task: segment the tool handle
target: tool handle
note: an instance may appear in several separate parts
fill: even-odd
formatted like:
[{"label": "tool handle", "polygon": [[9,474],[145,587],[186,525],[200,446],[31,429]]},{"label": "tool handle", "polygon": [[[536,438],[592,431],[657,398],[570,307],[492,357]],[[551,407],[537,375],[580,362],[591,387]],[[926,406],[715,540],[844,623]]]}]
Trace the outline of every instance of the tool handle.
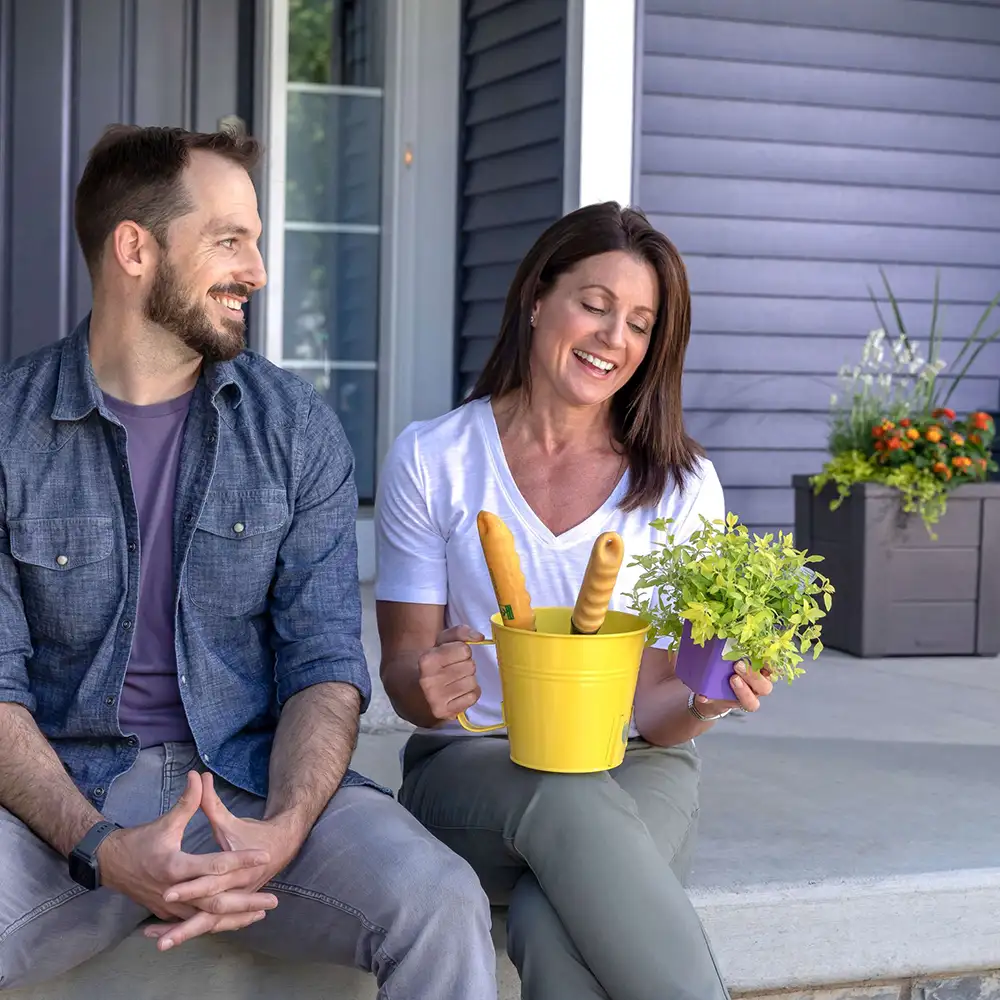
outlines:
[{"label": "tool handle", "polygon": [[595,634],[603,625],[624,555],[624,546],[621,536],[614,532],[604,532],[595,541],[571,619],[571,629],[576,634]]},{"label": "tool handle", "polygon": [[535,618],[512,534],[500,517],[487,511],[479,511],[477,522],[482,548],[504,626],[535,631]]}]

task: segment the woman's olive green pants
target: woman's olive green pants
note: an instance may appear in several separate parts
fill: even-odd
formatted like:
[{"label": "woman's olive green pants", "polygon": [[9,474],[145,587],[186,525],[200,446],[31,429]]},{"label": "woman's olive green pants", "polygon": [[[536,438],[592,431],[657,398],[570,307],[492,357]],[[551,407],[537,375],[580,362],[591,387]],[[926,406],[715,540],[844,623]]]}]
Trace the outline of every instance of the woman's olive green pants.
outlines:
[{"label": "woman's olive green pants", "polygon": [[512,764],[506,738],[414,735],[405,747],[400,802],[431,832],[474,867],[493,905],[508,905],[508,953],[520,973],[523,1000],[725,1000],[728,996],[702,925],[682,885],[690,863],[696,829],[700,762],[692,744],[664,749],[633,739],[621,766],[607,773],[579,775],[545,774]]}]

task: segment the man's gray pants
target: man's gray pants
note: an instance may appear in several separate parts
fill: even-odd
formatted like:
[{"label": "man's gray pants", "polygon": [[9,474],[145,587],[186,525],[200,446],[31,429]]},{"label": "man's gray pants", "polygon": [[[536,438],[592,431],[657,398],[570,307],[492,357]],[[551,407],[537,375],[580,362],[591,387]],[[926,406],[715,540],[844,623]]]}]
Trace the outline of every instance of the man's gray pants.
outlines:
[{"label": "man's gray pants", "polygon": [[[379,985],[379,998],[389,1000],[496,1000],[495,955],[490,935],[489,904],[471,867],[439,842],[393,799],[373,789],[353,787],[338,790],[297,859],[267,887],[280,902],[262,921],[226,936],[253,950],[294,962],[327,962],[372,971]],[[125,896],[104,888],[88,893],[69,878],[65,861],[8,812],[0,808],[0,991],[45,981],[118,944],[151,915]],[[148,823],[174,806],[183,791],[190,768],[203,769],[191,744],[171,744],[142,751],[134,767],[112,783],[104,815],[125,827]],[[235,816],[261,818],[265,802],[217,779],[218,794]],[[183,850],[201,854],[217,849],[206,817],[200,811],[190,823]],[[158,952],[150,941],[148,974],[155,977]]]}]

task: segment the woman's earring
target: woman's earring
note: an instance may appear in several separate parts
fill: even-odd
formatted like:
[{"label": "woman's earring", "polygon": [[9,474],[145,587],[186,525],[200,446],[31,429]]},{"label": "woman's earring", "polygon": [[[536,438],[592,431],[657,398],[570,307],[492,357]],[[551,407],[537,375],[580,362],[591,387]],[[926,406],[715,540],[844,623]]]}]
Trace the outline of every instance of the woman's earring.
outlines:
[{"label": "woman's earring", "polygon": [[530,317],[529,323],[533,328],[536,324],[536,316],[533,312]]}]

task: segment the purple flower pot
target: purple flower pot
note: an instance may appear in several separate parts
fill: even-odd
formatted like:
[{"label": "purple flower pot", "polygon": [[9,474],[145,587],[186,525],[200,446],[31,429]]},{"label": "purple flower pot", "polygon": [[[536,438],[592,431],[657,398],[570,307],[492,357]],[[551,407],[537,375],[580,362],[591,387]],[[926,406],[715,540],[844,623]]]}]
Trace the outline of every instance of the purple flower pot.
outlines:
[{"label": "purple flower pot", "polygon": [[695,643],[691,637],[691,623],[685,620],[676,661],[675,673],[689,689],[710,699],[735,700],[735,695],[729,682],[734,673],[735,660],[723,659],[726,639],[710,639],[702,646]]}]

